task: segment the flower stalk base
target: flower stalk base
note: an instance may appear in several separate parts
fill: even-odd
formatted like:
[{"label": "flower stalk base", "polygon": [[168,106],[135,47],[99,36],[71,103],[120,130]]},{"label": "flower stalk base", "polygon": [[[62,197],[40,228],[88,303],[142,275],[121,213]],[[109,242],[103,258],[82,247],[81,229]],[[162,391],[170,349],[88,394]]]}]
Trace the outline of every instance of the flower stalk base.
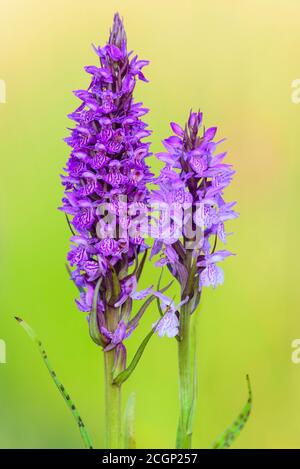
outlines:
[{"label": "flower stalk base", "polygon": [[194,394],[193,377],[193,370],[194,368],[191,337],[191,316],[189,310],[188,305],[183,305],[180,317],[180,331],[178,345],[178,356],[179,378],[180,411],[176,443],[176,449],[187,449],[191,448],[192,436],[192,419]]},{"label": "flower stalk base", "polygon": [[105,374],[105,415],[106,449],[118,449],[122,447],[121,441],[122,429],[121,425],[122,420],[121,413],[121,386],[119,385],[113,384],[112,371],[113,371],[115,350],[104,352]]}]

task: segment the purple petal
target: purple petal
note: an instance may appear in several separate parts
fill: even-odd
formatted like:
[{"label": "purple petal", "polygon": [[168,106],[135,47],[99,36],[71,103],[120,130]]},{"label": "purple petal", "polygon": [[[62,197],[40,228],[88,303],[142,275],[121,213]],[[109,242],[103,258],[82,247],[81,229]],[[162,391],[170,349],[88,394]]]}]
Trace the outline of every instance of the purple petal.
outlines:
[{"label": "purple petal", "polygon": [[176,337],[174,336],[178,335],[179,329],[179,321],[175,313],[171,312],[166,313],[161,320],[152,325],[154,326],[153,327],[157,333],[159,337],[163,337],[165,336],[171,338]]},{"label": "purple petal", "polygon": [[205,141],[209,141],[213,139],[216,134],[217,130],[217,127],[212,127],[208,129],[205,132],[204,137]]},{"label": "purple petal", "polygon": [[184,132],[182,128],[177,123],[173,122],[170,123],[171,128],[175,134],[179,136],[179,137],[183,137],[184,136]]},{"label": "purple petal", "polygon": [[152,286],[146,289],[142,290],[138,292],[134,292],[130,295],[132,299],[139,300],[141,300],[145,298],[151,293],[152,293],[153,285]]}]

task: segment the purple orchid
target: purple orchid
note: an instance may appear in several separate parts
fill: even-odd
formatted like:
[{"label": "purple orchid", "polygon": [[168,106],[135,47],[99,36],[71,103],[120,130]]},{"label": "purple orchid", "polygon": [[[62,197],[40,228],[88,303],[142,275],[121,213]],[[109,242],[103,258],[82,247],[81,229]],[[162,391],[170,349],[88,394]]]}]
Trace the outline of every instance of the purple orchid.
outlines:
[{"label": "purple orchid", "polygon": [[166,151],[156,155],[165,165],[156,181],[160,188],[151,193],[151,206],[154,206],[154,232],[156,237],[152,250],[151,257],[160,253],[160,258],[155,264],[159,266],[166,266],[179,283],[181,290],[181,301],[177,306],[160,295],[162,310],[168,306],[168,308],[160,321],[152,326],[159,336],[176,337],[178,342],[178,355],[180,412],[176,444],[176,448],[191,448],[192,431],[191,422],[195,406],[195,389],[193,376],[195,372],[195,342],[191,341],[191,316],[199,304],[203,287],[216,287],[224,282],[224,274],[218,263],[232,254],[225,249],[215,250],[219,241],[225,244],[227,240],[225,225],[226,221],[238,217],[237,213],[233,210],[235,203],[226,203],[224,199],[224,190],[230,183],[234,174],[231,165],[224,163],[226,153],[217,151],[222,141],[215,141],[216,127],[202,129],[202,113],[191,112],[184,129],[176,123],[170,123],[173,134],[163,142]]},{"label": "purple orchid", "polygon": [[[79,310],[87,314],[90,337],[104,351],[106,424],[107,448],[122,448],[121,385],[133,372],[149,340],[155,332],[161,337],[176,337],[178,344],[180,403],[180,414],[176,444],[176,448],[191,448],[192,424],[195,402],[195,354],[193,349],[195,341],[191,341],[191,317],[199,304],[203,288],[211,286],[215,288],[223,283],[224,275],[219,263],[233,254],[225,249],[216,249],[219,242],[227,244],[226,222],[239,216],[234,210],[235,202],[224,202],[224,191],[231,182],[235,171],[225,161],[226,153],[218,150],[223,140],[215,141],[217,127],[202,128],[202,113],[191,112],[184,128],[174,122],[170,123],[173,134],[162,142],[166,150],[156,155],[165,165],[156,180],[145,161],[150,155],[150,143],[143,140],[151,135],[142,117],[149,112],[142,103],[134,101],[133,94],[137,79],[147,83],[143,70],[148,63],[127,51],[127,40],[122,19],[116,13],[107,45],[100,47],[93,46],[100,64],[85,67],[85,71],[92,77],[87,89],[73,92],[81,103],[69,117],[74,124],[65,140],[72,150],[61,177],[64,190],[61,210],[65,213],[71,232],[71,247],[67,257],[70,277],[80,291],[80,298],[75,300]],[[164,294],[171,284],[160,290],[160,278],[156,292],[152,286],[138,290],[138,283],[144,267],[149,246],[144,242],[150,227],[154,241],[150,257],[160,254],[155,266],[167,268],[180,284],[180,300],[178,304]],[[127,352],[124,343],[137,327],[145,311],[156,298],[161,317],[153,326],[138,348],[130,364],[126,364]],[[132,317],[133,303],[137,300],[144,300],[137,313]],[[159,188],[149,193],[148,183],[155,183]],[[125,432],[125,442],[129,439],[129,427]]]},{"label": "purple orchid", "polygon": [[[201,291],[204,286],[216,286],[223,283],[223,271],[215,264],[231,254],[227,251],[215,252],[217,239],[226,244],[225,222],[238,216],[233,209],[234,203],[225,203],[223,196],[224,189],[228,186],[234,173],[230,164],[224,164],[225,152],[218,153],[218,147],[223,140],[214,142],[217,127],[211,127],[200,134],[202,122],[202,113],[191,112],[185,129],[172,121],[171,126],[174,134],[163,142],[167,152],[159,153],[158,158],[166,164],[156,181],[159,185],[159,189],[152,192],[151,201],[161,212],[155,227],[156,238],[152,251],[152,256],[160,252],[162,256],[156,265],[167,265],[175,277],[179,280],[183,293],[195,298],[195,290]],[[164,217],[165,207],[169,207],[169,217]],[[198,294],[198,300],[192,304],[195,310],[200,299]],[[189,278],[191,270],[194,278]],[[191,269],[194,262],[196,269]]]},{"label": "purple orchid", "polygon": [[[91,77],[91,82],[87,90],[78,90],[73,93],[82,101],[79,107],[68,116],[76,123],[69,136],[65,140],[71,148],[70,157],[64,169],[66,174],[62,176],[62,183],[65,189],[62,209],[70,219],[69,223],[75,233],[71,238],[72,246],[67,258],[72,269],[71,278],[80,290],[80,299],[76,300],[79,310],[92,314],[94,304],[96,308],[96,329],[92,335],[93,339],[108,350],[121,343],[132,331],[122,334],[130,317],[133,299],[142,299],[152,292],[150,288],[137,293],[137,282],[140,269],[139,255],[148,249],[141,232],[132,236],[130,231],[121,231],[134,225],[137,215],[126,210],[131,203],[143,205],[147,202],[148,194],[147,183],[153,179],[145,160],[150,155],[149,148],[150,144],[142,140],[151,134],[141,117],[149,111],[140,102],[134,103],[133,92],[137,80],[148,81],[141,70],[149,63],[127,52],[127,41],[123,23],[116,13],[108,43],[102,47],[93,47],[100,61],[99,66],[88,66],[84,68]],[[106,210],[114,216],[114,224],[106,217]],[[135,264],[134,272],[129,273],[129,268]],[[89,324],[95,324],[89,319]]]}]

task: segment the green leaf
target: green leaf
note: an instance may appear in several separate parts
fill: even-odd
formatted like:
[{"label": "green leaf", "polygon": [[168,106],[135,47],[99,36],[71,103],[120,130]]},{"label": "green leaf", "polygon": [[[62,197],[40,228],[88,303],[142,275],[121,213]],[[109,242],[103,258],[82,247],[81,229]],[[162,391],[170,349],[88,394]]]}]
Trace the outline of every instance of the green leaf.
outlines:
[{"label": "green leaf", "polygon": [[[149,306],[156,297],[154,296],[156,295],[151,295],[142,305],[141,307],[133,318],[129,321],[128,326],[129,327],[135,327],[141,319],[143,315]],[[169,284],[160,290],[158,291],[161,293],[163,293],[168,290],[173,283],[174,281],[172,280]]]},{"label": "green leaf", "polygon": [[116,302],[119,297],[121,290],[121,288],[119,280],[116,272],[113,266],[111,264],[109,267],[111,272],[112,278],[112,295],[111,300],[113,303]]},{"label": "green leaf", "polygon": [[136,277],[137,281],[139,280],[143,270],[147,256],[148,252],[147,248],[144,252],[144,253],[136,271]]},{"label": "green leaf", "polygon": [[[161,317],[163,317],[163,315],[164,315],[161,307],[159,298],[157,297],[156,296],[156,301],[158,310]],[[162,268],[160,274],[157,285],[157,291],[161,290],[160,289],[160,286],[162,278],[164,268]]]},{"label": "green leaf", "polygon": [[252,393],[250,381],[248,374],[246,377],[247,381],[248,391],[248,399],[242,411],[238,417],[219,437],[213,444],[212,449],[220,449],[229,448],[240,433],[246,424],[251,412],[252,408]]},{"label": "green leaf", "polygon": [[97,302],[99,291],[101,285],[102,279],[102,277],[100,277],[97,282],[94,293],[92,310],[89,316],[89,332],[92,339],[97,345],[104,346],[104,344],[103,340],[99,331],[97,316]]},{"label": "green leaf", "polygon": [[[119,385],[126,381],[132,373],[136,367],[150,339],[156,330],[153,328],[144,339],[138,349],[136,353],[129,366],[125,370],[120,373],[113,379],[113,383]],[[131,327],[137,324],[148,307],[154,299],[156,297],[153,295],[147,299],[133,319],[129,322],[129,326]],[[166,286],[159,292],[163,293],[172,285],[173,281],[172,281]]]},{"label": "green leaf", "polygon": [[126,381],[130,376],[136,367],[149,341],[155,331],[156,330],[152,329],[143,340],[136,353],[130,364],[124,371],[117,375],[115,379],[113,379],[113,383],[119,385]]},{"label": "green leaf", "polygon": [[126,350],[123,348],[116,348],[115,350],[114,357],[114,361],[111,374],[112,379],[114,379],[118,374],[124,370],[126,362]]},{"label": "green leaf", "polygon": [[154,294],[147,299],[145,301],[140,308],[134,317],[130,320],[128,324],[128,328],[134,327],[138,324],[142,317],[145,312],[149,306],[153,301],[155,299]]},{"label": "green leaf", "polygon": [[136,397],[135,393],[131,393],[128,398],[125,410],[124,421],[124,449],[136,449],[135,428],[135,411]]},{"label": "green leaf", "polygon": [[38,346],[39,352],[55,384],[58,389],[71,412],[79,428],[80,433],[83,440],[84,444],[87,449],[93,449],[92,443],[85,426],[77,410],[75,405],[70,396],[61,382],[57,376],[48,359],[47,354],[41,342],[32,328],[24,321],[18,317],[14,317],[20,324],[34,343]]}]

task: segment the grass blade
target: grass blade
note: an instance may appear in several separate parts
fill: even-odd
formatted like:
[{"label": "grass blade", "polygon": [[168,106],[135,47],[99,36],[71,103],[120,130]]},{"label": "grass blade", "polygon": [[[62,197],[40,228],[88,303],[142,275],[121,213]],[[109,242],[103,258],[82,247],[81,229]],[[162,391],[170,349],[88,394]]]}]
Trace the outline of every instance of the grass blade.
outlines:
[{"label": "grass blade", "polygon": [[219,437],[215,442],[212,447],[212,449],[220,449],[229,448],[240,433],[246,424],[251,412],[252,408],[252,393],[250,381],[248,374],[246,377],[247,381],[248,391],[248,399],[242,411],[238,417]]},{"label": "grass blade", "polygon": [[40,354],[55,384],[58,389],[71,412],[79,428],[79,430],[85,446],[88,450],[93,448],[92,443],[85,426],[78,412],[74,403],[62,384],[58,378],[48,359],[47,355],[42,343],[37,336],[34,330],[24,321],[18,317],[14,317],[20,324],[34,343],[37,345]]}]

